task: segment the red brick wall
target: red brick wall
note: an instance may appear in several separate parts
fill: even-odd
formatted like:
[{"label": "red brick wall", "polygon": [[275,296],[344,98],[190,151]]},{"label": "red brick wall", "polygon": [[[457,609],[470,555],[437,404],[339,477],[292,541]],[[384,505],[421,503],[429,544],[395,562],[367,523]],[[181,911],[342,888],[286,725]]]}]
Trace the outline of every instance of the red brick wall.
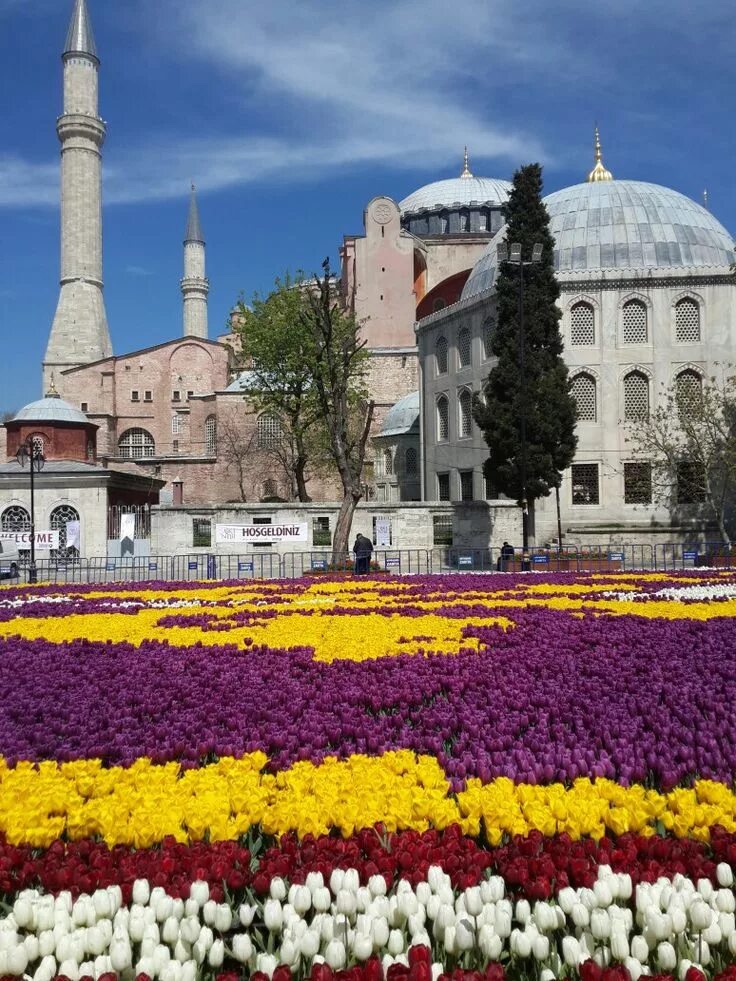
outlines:
[{"label": "red brick wall", "polygon": [[[7,435],[7,459],[13,458],[21,444],[30,436],[39,436],[43,438],[45,456],[47,460],[71,460],[92,463],[96,461],[96,431],[94,426],[32,423],[10,423],[6,425]],[[88,455],[88,444],[92,446],[92,454]]]}]

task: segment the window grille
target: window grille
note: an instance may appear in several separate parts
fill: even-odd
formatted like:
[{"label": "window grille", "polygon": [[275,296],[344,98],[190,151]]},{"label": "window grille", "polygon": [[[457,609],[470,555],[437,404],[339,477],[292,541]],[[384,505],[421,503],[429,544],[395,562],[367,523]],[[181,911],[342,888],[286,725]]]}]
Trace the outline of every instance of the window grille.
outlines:
[{"label": "window grille", "polygon": [[151,402],[152,400],[152,392],[151,390],[148,390],[144,391],[144,401],[147,402]]},{"label": "window grille", "polygon": [[681,414],[685,416],[693,416],[702,400],[702,380],[698,374],[691,370],[685,370],[678,375],[676,381],[676,396],[678,408]]},{"label": "window grille", "polygon": [[327,515],[320,517],[314,517],[313,522],[312,536],[313,538],[313,546],[330,546],[332,543],[332,537],[330,527],[330,519]]},{"label": "window grille", "polygon": [[474,500],[473,485],[473,471],[460,471],[460,496],[462,501],[470,501]]},{"label": "window grille", "polygon": [[447,397],[443,395],[438,398],[436,403],[437,419],[437,441],[447,441],[449,437],[449,405]]},{"label": "window grille", "polygon": [[470,390],[464,389],[460,394],[458,398],[459,416],[459,437],[470,437],[472,429],[472,396]]},{"label": "window grille", "polygon": [[27,509],[19,505],[11,505],[4,510],[0,519],[0,529],[4,532],[29,532],[31,528],[30,514]]},{"label": "window grille", "polygon": [[193,547],[211,547],[212,539],[212,528],[210,519],[202,519],[194,518],[192,523],[193,529]]},{"label": "window grille", "polygon": [[180,451],[180,444],[178,439],[174,439],[172,443],[172,452],[174,455],[178,455]]},{"label": "window grille", "polygon": [[483,348],[484,360],[488,360],[493,357],[492,345],[494,324],[492,320],[489,319],[484,322],[483,329]]},{"label": "window grille", "polygon": [[44,449],[45,443],[44,436],[40,434],[34,434],[32,437],[32,446],[33,452],[36,457],[44,455]]},{"label": "window grille", "polygon": [[628,504],[649,504],[652,500],[652,479],[651,464],[644,462],[624,463],[624,501]]},{"label": "window grille", "polygon": [[406,449],[405,461],[406,459],[406,471],[407,475],[416,475],[418,471],[418,456],[417,451],[413,446]]},{"label": "window grille", "polygon": [[180,431],[180,418],[177,412],[172,416],[171,425],[171,429],[172,435],[178,435]]},{"label": "window grille", "polygon": [[140,400],[139,390],[132,390],[131,393],[131,401],[136,402]]},{"label": "window grille", "polygon": [[623,344],[642,344],[648,342],[648,328],[647,307],[641,300],[631,300],[623,306]]},{"label": "window grille", "polygon": [[691,298],[684,298],[677,303],[675,309],[675,316],[676,338],[677,343],[692,343],[699,342],[701,338],[700,331],[700,309],[698,303]]},{"label": "window grille", "polygon": [[438,500],[443,501],[450,501],[450,477],[449,473],[439,473],[437,476]]},{"label": "window grille", "polygon": [[703,468],[699,461],[680,461],[677,466],[677,500],[679,504],[693,504],[702,503],[705,499],[705,476]]},{"label": "window grille", "polygon": [[571,467],[572,487],[572,505],[596,505],[600,504],[599,493],[598,464],[576,464]]},{"label": "window grille", "polygon": [[576,402],[578,420],[596,422],[597,416],[596,381],[592,376],[586,373],[579,373],[572,379],[571,393]]},{"label": "window grille", "polygon": [[595,344],[594,310],[591,304],[584,302],[579,302],[572,307],[570,316],[571,328],[571,345],[591,345]]},{"label": "window grille", "polygon": [[472,354],[471,345],[471,336],[470,331],[466,328],[462,328],[458,334],[458,360],[460,369],[470,366]]},{"label": "window grille", "polygon": [[82,412],[86,413],[89,411],[88,408],[88,402],[81,402],[80,407]]},{"label": "window grille", "polygon": [[79,512],[73,507],[69,505],[59,505],[50,514],[50,530],[59,532],[59,547],[51,552],[51,558],[70,558],[79,556],[79,549],[75,546],[67,546],[67,523],[80,520]]},{"label": "window grille", "polygon": [[436,546],[451,546],[453,543],[453,536],[452,515],[433,515],[433,544]]},{"label": "window grille", "polygon": [[[276,497],[278,493],[278,489],[276,481],[270,478],[264,481],[263,486],[263,498],[271,498]],[[268,523],[271,523],[269,519]]]},{"label": "window grille", "polygon": [[284,435],[281,421],[277,415],[266,413],[258,417],[257,428],[257,441],[259,449],[272,449],[278,446],[282,443]]},{"label": "window grille", "polygon": [[214,456],[217,452],[217,420],[215,416],[211,414],[205,421],[205,451],[207,456]]},{"label": "window grille", "polygon": [[388,448],[384,450],[383,459],[384,457],[384,472],[386,476],[393,476],[393,457],[391,449]]},{"label": "window grille", "polygon": [[493,478],[487,474],[484,474],[485,500],[497,500],[501,497],[498,489],[494,482]]},{"label": "window grille", "polygon": [[436,371],[438,375],[447,373],[448,369],[448,347],[446,338],[441,336],[437,339],[435,347]]},{"label": "window grille", "polygon": [[174,390],[172,393],[172,401],[176,402],[180,402],[181,396],[180,390]]},{"label": "window grille", "polygon": [[624,379],[624,417],[626,421],[646,420],[649,416],[649,380],[643,373],[635,371],[626,375]]},{"label": "window grille", "polygon": [[145,430],[138,428],[126,430],[121,436],[118,444],[119,454],[124,458],[137,459],[155,456],[155,442],[151,434]]}]

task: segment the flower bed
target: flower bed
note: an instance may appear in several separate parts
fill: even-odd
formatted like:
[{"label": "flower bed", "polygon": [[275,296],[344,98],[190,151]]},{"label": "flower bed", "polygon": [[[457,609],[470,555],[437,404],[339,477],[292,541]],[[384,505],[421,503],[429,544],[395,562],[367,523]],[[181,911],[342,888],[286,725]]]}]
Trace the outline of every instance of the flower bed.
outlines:
[{"label": "flower bed", "polygon": [[645,975],[733,978],[736,947],[733,871],[736,866],[736,729],[731,722],[736,686],[733,664],[736,573],[578,575],[321,578],[297,581],[5,588],[0,595],[0,892],[8,908],[0,916],[0,977],[30,975],[36,980],[143,976],[182,981],[206,976],[335,979],[576,977],[620,981]]}]

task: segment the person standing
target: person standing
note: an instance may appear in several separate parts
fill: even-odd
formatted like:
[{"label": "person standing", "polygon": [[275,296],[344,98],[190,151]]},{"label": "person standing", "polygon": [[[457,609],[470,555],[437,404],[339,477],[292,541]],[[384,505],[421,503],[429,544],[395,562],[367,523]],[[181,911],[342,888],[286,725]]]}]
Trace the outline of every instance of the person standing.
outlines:
[{"label": "person standing", "polygon": [[357,534],[353,548],[354,556],[355,554],[354,571],[356,575],[367,574],[370,568],[370,561],[373,549],[372,541],[362,534]]}]

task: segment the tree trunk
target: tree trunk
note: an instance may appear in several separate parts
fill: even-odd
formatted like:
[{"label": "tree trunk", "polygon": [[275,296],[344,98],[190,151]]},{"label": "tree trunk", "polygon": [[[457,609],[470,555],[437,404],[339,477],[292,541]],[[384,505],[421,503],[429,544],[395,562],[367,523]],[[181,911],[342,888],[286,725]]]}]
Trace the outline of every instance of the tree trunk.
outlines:
[{"label": "tree trunk", "polygon": [[294,475],[296,483],[298,501],[307,503],[310,499],[307,490],[305,475],[307,460],[305,456],[301,455],[297,455],[294,468]]},{"label": "tree trunk", "polygon": [[335,569],[342,568],[350,552],[349,541],[353,517],[358,503],[362,495],[352,492],[344,494],[338,514],[333,539],[332,562]]},{"label": "tree trunk", "polygon": [[562,543],[562,529],[561,520],[560,497],[560,492],[559,485],[555,486],[556,505],[558,540],[558,550],[561,549]]}]

